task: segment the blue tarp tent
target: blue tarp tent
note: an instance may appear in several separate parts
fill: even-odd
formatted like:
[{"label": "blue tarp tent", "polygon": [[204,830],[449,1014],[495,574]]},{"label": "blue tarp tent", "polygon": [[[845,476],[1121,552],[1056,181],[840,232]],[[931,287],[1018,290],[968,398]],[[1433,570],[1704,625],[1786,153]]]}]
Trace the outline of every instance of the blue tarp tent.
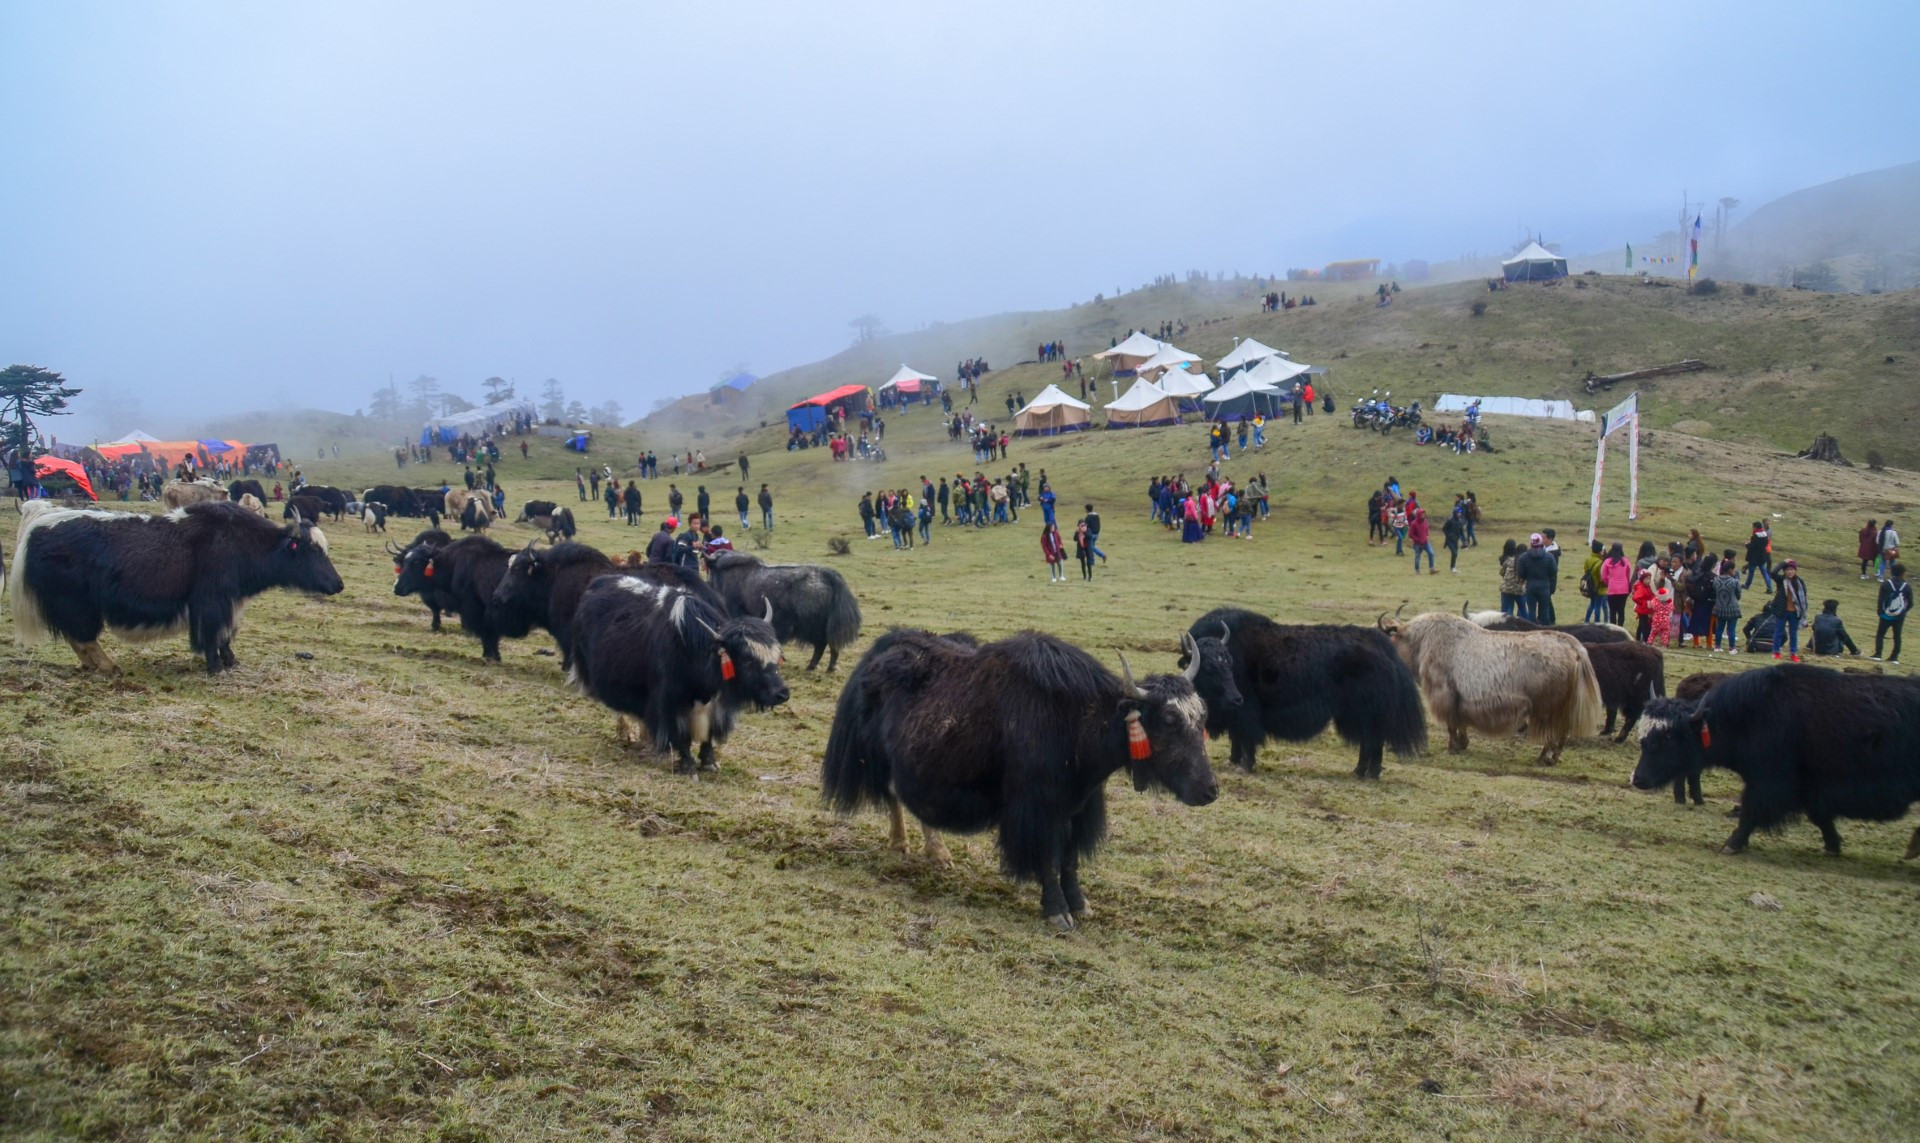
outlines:
[{"label": "blue tarp tent", "polygon": [[567,448],[583,453],[589,452],[590,434],[585,432],[576,432],[566,439],[565,444]]}]

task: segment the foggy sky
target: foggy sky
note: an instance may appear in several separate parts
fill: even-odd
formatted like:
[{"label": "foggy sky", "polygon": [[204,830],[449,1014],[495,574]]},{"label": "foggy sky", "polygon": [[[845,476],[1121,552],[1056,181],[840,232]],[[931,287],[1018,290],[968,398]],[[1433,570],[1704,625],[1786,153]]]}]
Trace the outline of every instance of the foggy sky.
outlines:
[{"label": "foggy sky", "polygon": [[[0,0],[0,131],[6,272],[0,280],[0,358],[61,369],[72,384],[138,399],[155,428],[182,413],[298,405],[352,411],[385,381],[428,373],[471,400],[491,373],[514,378],[526,394],[551,375],[589,405],[614,397],[634,417],[659,397],[701,390],[736,361],[762,374],[838,351],[854,315],[874,311],[896,330],[1003,310],[1055,307],[1187,268],[1267,272],[1344,257],[1439,258],[1504,250],[1528,227],[1578,253],[1670,228],[1682,195],[1740,197],[1746,210],[1793,189],[1920,157],[1920,96],[1906,74],[1920,25],[1914,5],[1771,3],[1540,5],[1189,3],[741,4],[95,3]],[[129,424],[49,425],[62,437],[125,432]]]}]

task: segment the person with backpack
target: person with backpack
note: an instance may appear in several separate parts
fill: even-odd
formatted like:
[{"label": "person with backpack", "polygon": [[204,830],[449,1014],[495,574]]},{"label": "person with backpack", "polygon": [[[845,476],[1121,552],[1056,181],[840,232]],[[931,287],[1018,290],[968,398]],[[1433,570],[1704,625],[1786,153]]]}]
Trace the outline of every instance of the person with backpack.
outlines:
[{"label": "person with backpack", "polygon": [[1844,623],[1837,614],[1838,600],[1828,599],[1823,602],[1823,611],[1813,619],[1812,629],[1813,653],[1817,655],[1832,656],[1840,654],[1843,648],[1851,655],[1857,656],[1861,653],[1845,629]]},{"label": "person with backpack", "polygon": [[1868,524],[1858,532],[1857,554],[1860,564],[1859,579],[1864,580],[1870,579],[1869,570],[1879,557],[1881,531],[1877,521],[1869,518]]},{"label": "person with backpack", "polygon": [[1782,565],[1777,579],[1774,602],[1775,612],[1773,642],[1773,657],[1777,660],[1783,657],[1783,644],[1786,649],[1786,656],[1793,662],[1801,662],[1797,650],[1799,629],[1807,611],[1807,592],[1805,582],[1798,577],[1796,560],[1788,559]]},{"label": "person with backpack", "polygon": [[858,503],[857,510],[861,520],[865,537],[871,540],[878,538],[877,530],[875,522],[876,511],[871,492],[864,492],[861,499]]},{"label": "person with backpack", "polygon": [[1505,543],[1499,566],[1501,611],[1503,615],[1518,615],[1523,619],[1528,618],[1525,609],[1524,584],[1519,575],[1517,564],[1519,555],[1519,548],[1517,542],[1509,538]]},{"label": "person with backpack", "polygon": [[1728,654],[1738,654],[1737,624],[1741,614],[1740,600],[1742,591],[1733,560],[1729,556],[1721,561],[1718,572],[1712,581],[1714,593],[1712,637],[1709,648],[1710,654],[1718,653],[1723,635]]},{"label": "person with backpack", "polygon": [[1746,544],[1746,573],[1743,588],[1750,588],[1756,571],[1760,576],[1767,590],[1773,590],[1774,584],[1770,570],[1771,536],[1763,521],[1753,521],[1753,530]]},{"label": "person with backpack", "polygon": [[1687,589],[1691,611],[1688,625],[1693,647],[1697,649],[1702,646],[1702,639],[1711,647],[1714,620],[1715,578],[1718,563],[1717,558],[1709,553],[1699,557],[1690,572]]},{"label": "person with backpack", "polygon": [[1591,541],[1589,555],[1583,564],[1579,593],[1588,599],[1588,604],[1582,621],[1586,623],[1607,623],[1607,605],[1601,577],[1601,569],[1604,562],[1604,547],[1598,539]]},{"label": "person with backpack", "polygon": [[1889,569],[1890,579],[1881,583],[1877,611],[1879,619],[1873,661],[1881,661],[1884,639],[1889,630],[1893,635],[1892,656],[1886,661],[1891,665],[1898,665],[1903,623],[1913,604],[1912,586],[1907,582],[1904,565],[1896,562]]},{"label": "person with backpack", "polygon": [[1386,506],[1387,524],[1394,538],[1396,556],[1404,556],[1404,543],[1407,536],[1409,523],[1408,514],[1404,503],[1396,498]]},{"label": "person with backpack", "polygon": [[1888,578],[1889,570],[1899,558],[1899,536],[1894,527],[1894,521],[1890,518],[1882,524],[1879,536],[1879,545],[1878,578],[1884,582]]}]

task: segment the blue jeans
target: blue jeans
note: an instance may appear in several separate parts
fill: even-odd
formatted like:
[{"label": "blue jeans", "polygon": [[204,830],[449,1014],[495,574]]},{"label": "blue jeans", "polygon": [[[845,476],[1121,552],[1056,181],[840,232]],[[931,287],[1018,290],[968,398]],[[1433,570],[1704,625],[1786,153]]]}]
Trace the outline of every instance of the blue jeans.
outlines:
[{"label": "blue jeans", "polygon": [[864,517],[863,522],[865,532],[868,538],[873,538],[877,531],[875,521],[873,517]]},{"label": "blue jeans", "polygon": [[1525,599],[1529,612],[1529,618],[1534,622],[1549,626],[1555,624],[1555,615],[1551,595],[1545,588],[1529,588],[1526,592]]},{"label": "blue jeans", "polygon": [[1800,625],[1800,617],[1796,615],[1791,616],[1781,615],[1776,617],[1774,624],[1774,650],[1777,655],[1783,652],[1783,643],[1791,643],[1784,650],[1786,654],[1797,655],[1798,632]]},{"label": "blue jeans", "polygon": [[1396,556],[1404,555],[1403,545],[1406,535],[1406,528],[1403,526],[1394,529],[1396,549]]},{"label": "blue jeans", "polygon": [[1764,563],[1757,564],[1749,563],[1747,566],[1743,589],[1750,589],[1756,571],[1760,576],[1768,591],[1773,591],[1774,583],[1771,577],[1769,567]]},{"label": "blue jeans", "polygon": [[1429,542],[1421,542],[1414,545],[1414,566],[1413,570],[1417,573],[1420,569],[1420,561],[1423,551],[1426,556],[1429,570],[1433,570],[1436,566],[1433,548]]},{"label": "blue jeans", "polygon": [[1264,447],[1265,441],[1264,431],[1263,427],[1256,427],[1253,432],[1252,437],[1252,446],[1256,448]]},{"label": "blue jeans", "polygon": [[1089,548],[1092,553],[1097,556],[1104,562],[1107,558],[1105,554],[1097,545],[1098,537],[1098,533],[1093,533],[1089,535]]},{"label": "blue jeans", "polygon": [[763,521],[763,527],[770,531],[773,527],[773,513],[771,507],[765,507],[762,509]]},{"label": "blue jeans", "polygon": [[923,543],[930,543],[930,531],[931,517],[924,515],[919,518],[919,532]]},{"label": "blue jeans", "polygon": [[1608,621],[1608,613],[1606,600],[1604,596],[1595,596],[1590,599],[1582,621],[1589,623],[1604,623]]},{"label": "blue jeans", "polygon": [[1712,646],[1716,648],[1722,645],[1723,636],[1725,645],[1729,649],[1737,649],[1737,630],[1738,616],[1721,616],[1716,614],[1712,620],[1713,627]]},{"label": "blue jeans", "polygon": [[743,529],[748,530],[751,528],[748,512],[744,510],[739,511],[740,523]]}]

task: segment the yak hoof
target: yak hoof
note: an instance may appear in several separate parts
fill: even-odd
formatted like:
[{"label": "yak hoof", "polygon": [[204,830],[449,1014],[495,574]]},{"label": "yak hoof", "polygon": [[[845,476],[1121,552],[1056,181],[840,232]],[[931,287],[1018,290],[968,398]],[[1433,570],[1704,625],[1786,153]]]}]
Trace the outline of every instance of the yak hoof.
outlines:
[{"label": "yak hoof", "polygon": [[1056,933],[1063,934],[1070,932],[1075,928],[1074,922],[1071,915],[1066,912],[1049,916],[1047,920]]},{"label": "yak hoof", "polygon": [[1072,909],[1072,915],[1078,918],[1083,919],[1092,917],[1094,912],[1089,904],[1083,900],[1078,907]]},{"label": "yak hoof", "polygon": [[1724,856],[1735,856],[1744,853],[1747,847],[1743,845],[1736,846],[1730,842],[1721,847],[1719,853]]}]

